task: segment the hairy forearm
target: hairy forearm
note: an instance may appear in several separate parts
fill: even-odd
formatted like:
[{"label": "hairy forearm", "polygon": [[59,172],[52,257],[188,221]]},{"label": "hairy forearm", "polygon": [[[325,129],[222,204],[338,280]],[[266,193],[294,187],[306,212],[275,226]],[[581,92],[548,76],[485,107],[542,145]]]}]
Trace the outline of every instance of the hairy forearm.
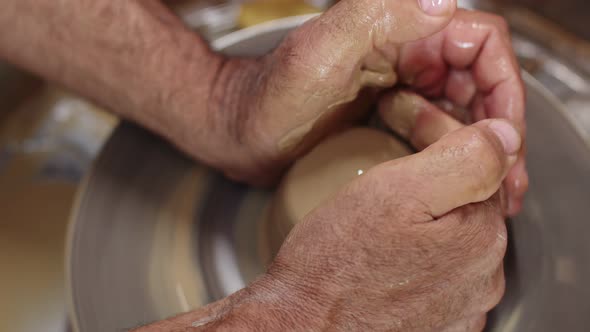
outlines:
[{"label": "hairy forearm", "polygon": [[246,288],[239,291],[224,299],[199,309],[175,317],[138,328],[133,332],[188,331],[255,331],[318,330],[325,325],[322,319],[318,305],[304,289],[282,283],[265,275],[260,279]]},{"label": "hairy forearm", "polygon": [[[123,1],[101,0],[4,0],[0,13],[0,57],[52,81],[57,82],[89,98],[124,117],[133,120],[166,137],[181,147],[185,138],[203,144],[202,155],[197,157],[209,161],[214,158],[204,142],[214,140],[204,128],[211,125],[209,110],[213,83],[225,59],[211,51],[205,41],[184,26],[182,22],[157,0],[131,0]],[[180,125],[190,123],[190,127]]]}]

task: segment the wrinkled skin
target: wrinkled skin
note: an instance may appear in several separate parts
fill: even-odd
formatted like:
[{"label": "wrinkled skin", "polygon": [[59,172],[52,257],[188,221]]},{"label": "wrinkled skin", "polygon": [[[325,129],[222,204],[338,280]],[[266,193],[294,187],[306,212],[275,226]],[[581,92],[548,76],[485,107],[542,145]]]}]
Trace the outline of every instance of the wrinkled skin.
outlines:
[{"label": "wrinkled skin", "polygon": [[[329,326],[354,330],[437,331],[444,330],[477,331],[482,329],[486,313],[498,303],[504,291],[502,260],[506,249],[506,233],[499,195],[495,193],[509,168],[517,158],[505,155],[501,143],[489,131],[484,122],[456,132],[416,155],[378,166],[351,184],[326,204],[312,213],[289,235],[269,273],[281,281],[306,286],[316,299],[319,312],[325,315]],[[445,174],[446,180],[434,181]],[[321,240],[310,234],[321,234]],[[303,275],[295,271],[306,271]]]},{"label": "wrinkled skin", "polygon": [[[491,118],[503,118],[511,120],[524,136],[524,91],[517,63],[512,51],[507,26],[502,18],[489,14],[459,10],[453,15],[452,9],[438,16],[427,16],[414,0],[400,1],[342,1],[326,13],[296,29],[272,54],[257,60],[229,60],[222,72],[226,70],[228,79],[234,76],[240,77],[236,93],[232,94],[239,102],[229,98],[224,101],[225,109],[231,109],[235,139],[245,145],[244,155],[237,156],[240,162],[228,161],[222,167],[230,177],[257,183],[268,181],[295,158],[305,152],[330,131],[347,125],[360,118],[377,91],[403,83],[413,90],[428,97],[443,97],[470,111],[463,120],[467,122]],[[515,214],[520,210],[523,196],[529,186],[523,155],[518,162],[508,175],[506,186],[509,197],[507,213]]]},{"label": "wrinkled skin", "polygon": [[[0,35],[0,57],[71,89],[128,119],[136,122],[168,140],[193,158],[221,170],[234,179],[252,184],[269,185],[297,158],[311,149],[315,143],[338,128],[344,127],[367,115],[367,105],[375,101],[375,94],[384,89],[402,85],[426,97],[445,98],[470,111],[462,120],[469,122],[489,118],[503,118],[512,121],[524,136],[524,90],[511,47],[505,21],[495,16],[479,12],[455,11],[456,0],[342,0],[325,13],[292,32],[276,50],[265,56],[253,59],[228,58],[211,51],[204,40],[190,30],[158,0],[62,0],[59,7],[49,0],[6,0],[0,15],[0,28],[14,33]],[[512,215],[519,211],[528,180],[522,156],[507,177],[508,212]],[[440,4],[426,13],[418,3]]]},{"label": "wrinkled skin", "polygon": [[[244,154],[223,162],[222,169],[231,177],[256,183],[265,182],[335,128],[346,126],[363,116],[363,108],[379,91],[404,82],[409,91],[380,94],[378,108],[385,122],[422,152],[372,168],[310,214],[293,229],[267,273],[245,289],[207,307],[143,328],[147,331],[165,329],[182,331],[225,330],[482,331],[487,313],[499,302],[505,289],[502,261],[506,248],[505,212],[517,213],[527,184],[521,137],[525,132],[523,87],[504,21],[494,16],[476,12],[443,12],[436,16],[425,16],[414,1],[343,1],[329,11],[293,32],[274,52],[260,59],[230,59],[222,69],[219,84],[231,90],[230,98],[218,99],[228,113],[222,115],[235,139],[244,147]],[[420,96],[445,98],[470,111],[458,121]],[[505,118],[507,122],[486,118]]]},{"label": "wrinkled skin", "polygon": [[[175,326],[174,331],[290,330],[415,331],[481,331],[485,325],[486,315],[500,300],[504,291],[503,258],[506,248],[506,228],[504,223],[501,184],[510,168],[516,163],[521,146],[521,140],[516,130],[505,120],[486,120],[467,127],[417,96],[409,94],[415,105],[426,104],[412,108],[414,114],[408,131],[399,133],[425,150],[413,155],[376,166],[344,188],[322,206],[311,212],[290,233],[267,273],[251,285],[227,298],[196,311],[145,327],[142,331],[157,331]],[[385,98],[380,105],[380,112],[389,118],[402,116],[403,109],[393,108],[393,99]]]},{"label": "wrinkled skin", "polygon": [[[161,135],[193,157],[219,169],[235,179],[256,184],[269,184],[292,162],[333,130],[347,126],[366,115],[367,105],[378,100],[378,109],[385,122],[422,152],[383,164],[368,171],[310,214],[294,228],[267,273],[246,288],[208,306],[140,329],[144,331],[241,330],[272,331],[294,330],[481,331],[487,313],[499,300],[505,288],[501,261],[506,247],[505,213],[517,213],[528,184],[524,161],[524,92],[505,23],[497,17],[479,12],[455,11],[455,0],[424,2],[448,4],[425,13],[416,0],[343,0],[325,13],[292,32],[274,52],[258,59],[226,58],[210,51],[204,43],[157,0],[61,0],[58,6],[47,0],[5,0],[0,16],[0,28],[15,33],[0,34],[0,56],[35,73],[65,85]],[[469,111],[453,118],[422,97],[445,98]],[[384,89],[403,84],[408,91],[398,92]]]}]

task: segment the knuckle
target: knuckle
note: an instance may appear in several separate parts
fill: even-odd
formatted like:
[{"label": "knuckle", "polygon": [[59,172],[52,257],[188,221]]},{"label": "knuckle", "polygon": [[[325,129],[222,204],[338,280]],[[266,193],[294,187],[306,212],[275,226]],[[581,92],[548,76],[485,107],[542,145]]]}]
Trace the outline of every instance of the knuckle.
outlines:
[{"label": "knuckle", "polygon": [[500,142],[493,135],[481,128],[472,126],[465,129],[468,136],[466,144],[463,150],[464,154],[465,164],[470,166],[462,168],[463,175],[471,179],[472,189],[474,196],[480,200],[488,199],[497,189],[497,185],[504,172],[505,156]]},{"label": "knuckle", "polygon": [[501,161],[499,157],[504,156],[503,148],[497,138],[487,130],[476,126],[472,126],[467,128],[471,135],[471,149],[470,154],[476,154],[478,158],[495,157],[490,160],[489,167],[493,167],[493,170],[497,171],[502,168],[501,165]]},{"label": "knuckle", "polygon": [[403,216],[402,220],[411,224],[425,222],[431,220],[432,216],[427,212],[430,211],[430,205],[424,196],[424,192],[427,190],[425,181],[421,178],[403,171],[403,169],[396,166],[403,161],[399,159],[380,165],[380,182],[375,184],[375,188],[379,188],[379,196],[389,199],[389,202],[396,202],[395,206],[391,206],[396,210],[391,210],[391,215],[399,215]]},{"label": "knuckle", "polygon": [[[389,216],[396,216],[396,221],[410,224],[420,223],[432,219],[425,211],[429,211],[429,204],[423,199],[424,185],[424,181],[406,173],[399,165],[403,162],[403,158],[376,165],[371,169],[362,178],[362,185],[369,189],[365,191],[371,195],[370,200],[376,203],[381,214]],[[361,184],[360,180],[357,184]]]}]

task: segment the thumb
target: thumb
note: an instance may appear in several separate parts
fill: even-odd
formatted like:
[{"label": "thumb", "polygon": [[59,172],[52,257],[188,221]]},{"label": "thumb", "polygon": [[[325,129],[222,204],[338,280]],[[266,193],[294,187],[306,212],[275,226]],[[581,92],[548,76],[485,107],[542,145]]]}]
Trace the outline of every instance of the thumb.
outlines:
[{"label": "thumb", "polygon": [[452,18],[457,6],[456,0],[389,0],[375,1],[367,0],[363,2],[373,3],[373,6],[380,7],[382,3],[381,29],[376,32],[376,40],[378,44],[380,39],[392,43],[402,43],[421,39],[429,36],[441,30],[449,23]]},{"label": "thumb", "polygon": [[256,117],[256,131],[269,147],[270,154],[278,155],[275,159],[285,163],[304,153],[328,133],[362,117],[368,108],[364,94],[371,95],[377,89],[363,89],[367,87],[392,87],[397,81],[396,71],[398,51],[397,44],[426,37],[444,28],[451,19],[456,8],[456,0],[342,0],[327,11],[291,32],[268,57],[264,57],[262,73],[255,71],[257,94],[252,94],[257,108]]},{"label": "thumb", "polygon": [[421,152],[409,157],[391,162],[391,169],[394,177],[411,184],[411,188],[407,188],[398,195],[404,197],[413,213],[417,213],[434,218],[438,218],[459,207],[469,204],[485,201],[498,191],[508,171],[515,162],[522,143],[521,137],[516,130],[507,120],[486,120],[455,131],[443,137],[438,141]]},{"label": "thumb", "polygon": [[361,42],[368,41],[374,42],[376,47],[385,46],[386,43],[402,43],[425,38],[443,29],[450,21],[457,7],[456,0],[342,0],[321,16],[318,20],[330,24],[338,32],[349,41]]},{"label": "thumb", "polygon": [[[451,20],[455,12],[457,5],[456,0],[342,0],[321,15],[309,21],[289,36],[286,49],[297,58],[305,55],[297,55],[293,40],[299,48],[303,47],[309,53],[321,58],[323,66],[335,62],[342,66],[354,59],[358,60],[359,56],[363,61],[375,62],[375,59],[362,59],[366,57],[373,58],[383,56],[390,62],[395,62],[397,44],[418,40],[432,35],[443,29]],[[387,66],[382,59],[380,66]],[[377,70],[383,68],[371,68]]]}]

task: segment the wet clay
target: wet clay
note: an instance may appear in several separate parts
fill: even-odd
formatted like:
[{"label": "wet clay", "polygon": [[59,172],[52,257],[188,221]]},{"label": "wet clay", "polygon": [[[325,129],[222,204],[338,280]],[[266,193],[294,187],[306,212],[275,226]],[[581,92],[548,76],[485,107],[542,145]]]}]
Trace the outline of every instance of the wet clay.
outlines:
[{"label": "wet clay", "polygon": [[272,251],[276,252],[289,231],[311,211],[356,177],[361,176],[374,166],[387,161],[409,155],[411,151],[407,146],[389,134],[375,129],[358,127],[345,131],[330,137],[320,144],[308,154],[296,162],[284,178],[273,198],[268,221],[270,246]]}]

